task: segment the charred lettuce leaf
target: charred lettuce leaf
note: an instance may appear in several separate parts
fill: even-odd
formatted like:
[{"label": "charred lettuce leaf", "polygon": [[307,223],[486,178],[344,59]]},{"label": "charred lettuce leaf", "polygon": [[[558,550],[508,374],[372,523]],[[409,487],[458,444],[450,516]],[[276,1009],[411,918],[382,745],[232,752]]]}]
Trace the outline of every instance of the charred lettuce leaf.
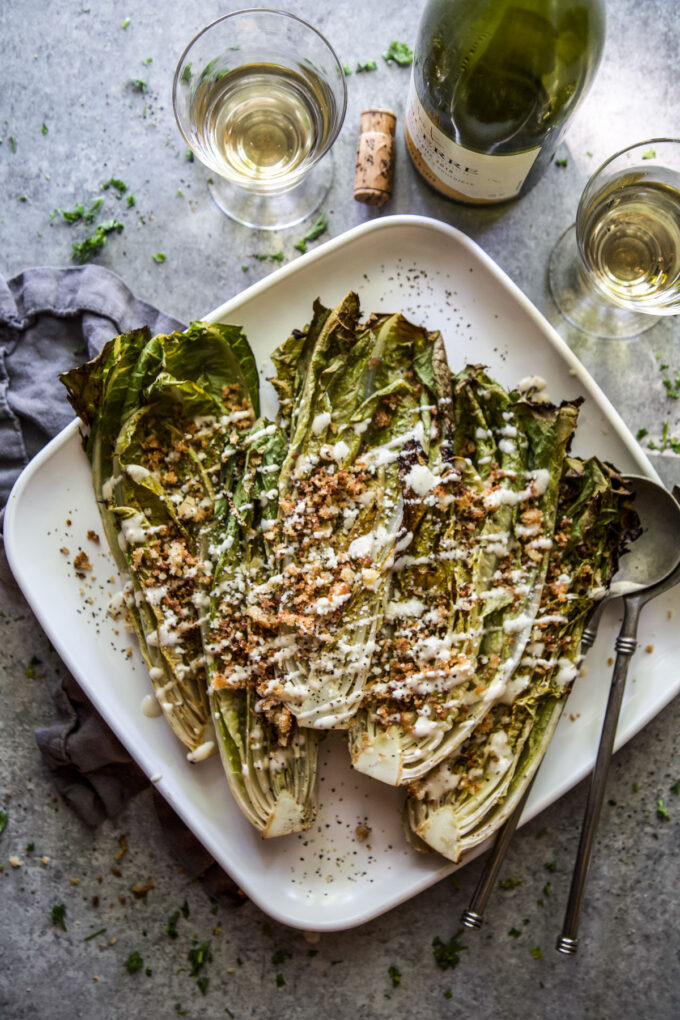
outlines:
[{"label": "charred lettuce leaf", "polygon": [[290,712],[274,699],[268,699],[265,692],[286,642],[277,631],[271,612],[276,584],[271,530],[277,518],[279,473],[287,447],[286,436],[276,425],[261,418],[236,446],[225,466],[227,499],[219,504],[215,520],[203,537],[205,556],[214,564],[211,590],[205,601],[203,628],[211,704],[221,757],[233,795],[245,815],[266,838],[307,829],[317,812],[317,744],[320,734],[299,728]]},{"label": "charred lettuce leaf", "polygon": [[405,784],[423,775],[460,746],[501,696],[520,659],[538,609],[552,541],[558,489],[564,457],[576,423],[577,405],[565,404],[560,407],[528,401],[522,394],[508,394],[478,366],[470,366],[454,380],[454,426],[452,436],[454,463],[458,475],[444,513],[435,499],[419,521],[406,557],[396,561],[392,574],[392,589],[374,665],[361,710],[350,728],[350,749],[354,767],[392,785]]},{"label": "charred lettuce leaf", "polygon": [[539,610],[522,655],[500,701],[496,703],[459,750],[409,787],[404,817],[407,833],[418,848],[424,843],[454,861],[498,830],[519,803],[540,763],[559,720],[568,693],[580,668],[580,637],[594,605],[605,592],[623,550],[638,534],[638,521],[630,502],[630,493],[614,470],[594,458],[584,462],[568,457],[563,470],[553,543]]},{"label": "charred lettuce leaf", "polygon": [[126,583],[127,605],[160,707],[173,730],[188,749],[191,760],[206,756],[213,748],[199,620],[200,593],[210,580],[209,567],[200,556],[200,535],[218,500],[223,449],[253,422],[259,404],[255,363],[242,330],[235,326],[193,323],[186,332],[152,337],[146,328],[113,338],[92,361],[61,376],[71,403],[86,428],[84,445],[92,466],[94,488],[108,542]]},{"label": "charred lettuce leaf", "polygon": [[279,479],[279,512],[275,537],[278,562],[277,620],[290,645],[278,671],[279,685],[268,684],[267,695],[278,697],[305,727],[341,729],[358,709],[385,603],[391,565],[405,538],[403,527],[404,509],[400,461],[409,448],[426,452],[439,433],[436,419],[439,399],[450,388],[441,337],[411,324],[402,315],[378,315],[360,323],[358,298],[351,292],[335,310],[316,303],[314,317],[306,332],[291,337],[273,356],[278,373],[274,383],[281,399],[282,415],[290,435],[290,446]]}]

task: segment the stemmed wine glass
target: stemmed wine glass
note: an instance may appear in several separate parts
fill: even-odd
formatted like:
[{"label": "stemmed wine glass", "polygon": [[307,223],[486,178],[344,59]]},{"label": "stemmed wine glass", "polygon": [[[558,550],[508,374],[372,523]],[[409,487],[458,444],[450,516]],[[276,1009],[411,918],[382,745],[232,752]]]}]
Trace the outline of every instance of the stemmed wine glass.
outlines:
[{"label": "stemmed wine glass", "polygon": [[253,228],[278,229],[298,223],[318,208],[328,190],[332,176],[331,147],[343,123],[346,106],[346,87],[344,71],[332,47],[316,29],[291,13],[265,9],[248,9],[225,15],[202,30],[187,47],[178,62],[173,85],[173,106],[179,129],[191,151],[214,175],[209,182],[211,194],[218,206],[230,217]]},{"label": "stemmed wine glass", "polygon": [[563,316],[580,331],[599,338],[627,339],[638,335],[651,327],[662,316],[680,313],[680,140],[657,138],[631,146],[610,157],[590,178],[580,199],[575,223],[564,233],[551,253],[548,269],[549,286],[554,300]]}]

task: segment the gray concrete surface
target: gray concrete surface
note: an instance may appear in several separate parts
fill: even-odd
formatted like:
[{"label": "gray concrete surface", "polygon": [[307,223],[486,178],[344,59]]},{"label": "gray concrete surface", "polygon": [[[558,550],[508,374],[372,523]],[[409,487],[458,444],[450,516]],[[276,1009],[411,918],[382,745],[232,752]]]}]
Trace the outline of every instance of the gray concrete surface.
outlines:
[{"label": "gray concrete surface", "polygon": [[[552,950],[563,912],[585,794],[583,783],[517,834],[504,871],[522,880],[521,886],[494,894],[483,931],[466,934],[458,968],[438,971],[430,948],[434,936],[449,940],[479,876],[480,862],[357,930],[323,936],[316,943],[267,919],[251,903],[212,902],[202,884],[188,880],[163,838],[148,792],[139,796],[115,819],[90,832],[57,800],[34,743],[33,730],[53,717],[40,679],[25,675],[32,655],[49,671],[60,665],[10,578],[3,575],[0,632],[0,801],[10,820],[0,839],[0,1015],[8,1020],[135,1017],[418,1018],[671,1018],[680,1015],[679,907],[680,801],[669,789],[680,777],[677,699],[615,757],[582,919],[583,949],[573,960]],[[131,210],[107,194],[107,207],[126,224],[97,260],[117,272],[138,294],[184,320],[200,316],[273,268],[249,256],[281,248],[292,259],[298,228],[276,237],[257,235],[224,219],[208,198],[203,168],[188,161],[173,119],[170,90],[175,61],[194,32],[227,9],[212,0],[194,6],[175,0],[120,5],[50,0],[6,0],[0,7],[0,37],[4,42],[0,76],[0,270],[8,277],[36,264],[68,265],[75,230],[49,217],[51,210],[95,197],[109,176],[124,178],[137,201]],[[599,77],[566,137],[567,167],[552,167],[531,193],[508,207],[480,210],[451,204],[431,192],[411,168],[399,133],[396,186],[392,203],[377,213],[352,201],[352,175],[359,112],[368,105],[388,105],[402,118],[409,71],[383,65],[379,55],[393,38],[413,43],[421,3],[291,0],[289,8],[322,28],[347,62],[378,58],[379,71],[350,77],[348,114],[335,150],[335,180],[326,204],[330,237],[375,215],[398,212],[424,213],[460,227],[480,244],[554,323],[608,394],[634,433],[643,426],[657,435],[664,421],[680,436],[680,413],[663,388],[658,358],[680,369],[680,323],[670,318],[629,345],[592,341],[567,331],[548,299],[544,266],[553,242],[571,221],[585,180],[602,159],[628,143],[680,132],[677,80],[680,16],[669,0],[610,0],[607,44]],[[208,990],[202,996],[186,959],[194,939],[211,942]],[[680,481],[680,465],[675,455],[656,459],[666,482]],[[189,911],[173,941],[165,934],[167,920],[186,901]],[[152,875],[154,887],[145,899],[134,899],[129,886]],[[66,905],[66,932],[49,920],[54,903]],[[134,949],[144,957],[144,968],[131,976],[124,963]],[[120,861],[114,859],[123,833],[130,849]],[[668,805],[669,821],[655,815],[659,797]],[[393,988],[388,967],[401,969],[401,985]],[[130,79],[148,80],[148,91],[134,92]],[[160,265],[151,256],[160,250],[168,257]]]}]

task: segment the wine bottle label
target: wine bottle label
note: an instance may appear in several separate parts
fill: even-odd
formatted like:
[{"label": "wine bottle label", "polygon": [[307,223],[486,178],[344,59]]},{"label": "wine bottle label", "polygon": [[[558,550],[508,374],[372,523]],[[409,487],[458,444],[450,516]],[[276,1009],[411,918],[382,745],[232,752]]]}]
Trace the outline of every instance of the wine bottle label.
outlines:
[{"label": "wine bottle label", "polygon": [[418,170],[431,185],[449,197],[469,202],[498,202],[515,197],[519,192],[539,152],[540,147],[509,155],[496,155],[477,152],[461,146],[441,131],[424,109],[417,94],[412,74],[405,121],[405,133],[408,150]]}]

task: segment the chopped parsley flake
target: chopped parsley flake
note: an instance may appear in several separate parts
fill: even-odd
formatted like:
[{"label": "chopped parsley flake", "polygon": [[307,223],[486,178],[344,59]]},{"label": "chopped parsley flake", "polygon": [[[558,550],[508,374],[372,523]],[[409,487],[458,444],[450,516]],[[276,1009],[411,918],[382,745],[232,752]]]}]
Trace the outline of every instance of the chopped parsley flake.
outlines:
[{"label": "chopped parsley flake", "polygon": [[189,906],[186,899],[181,906],[180,910],[184,918],[188,919],[190,912]]},{"label": "chopped parsley flake", "polygon": [[192,77],[191,64],[187,63],[184,67],[180,75],[180,79],[183,83],[188,84],[190,83]]},{"label": "chopped parsley flake", "polygon": [[400,969],[394,965],[391,965],[388,969],[388,973],[392,983],[392,987],[395,988],[399,986],[401,982],[401,977],[402,977]]},{"label": "chopped parsley flake", "polygon": [[292,959],[292,952],[286,949],[278,949],[272,956],[271,960],[272,964],[276,965],[280,965],[287,959]]},{"label": "chopped parsley flake", "polygon": [[177,924],[180,915],[179,911],[175,911],[168,919],[166,927],[166,934],[173,939],[178,937]]},{"label": "chopped parsley flake", "polygon": [[122,180],[112,177],[102,185],[102,190],[106,190],[113,187],[121,196],[127,191],[127,185]]},{"label": "chopped parsley flake", "polygon": [[544,838],[547,834],[548,830],[546,826],[537,833],[535,838],[538,839]]},{"label": "chopped parsley flake", "polygon": [[47,135],[49,131],[49,130],[47,126],[44,122],[41,125],[41,132],[43,135]]},{"label": "chopped parsley flake", "polygon": [[[676,795],[680,794],[680,780],[677,780],[670,788],[671,792],[675,795]],[[0,831],[2,831],[1,827]]]},{"label": "chopped parsley flake", "polygon": [[197,979],[196,983],[200,990],[203,995],[206,994],[209,982],[209,978],[206,976],[202,976]]},{"label": "chopped parsley flake", "polygon": [[130,79],[130,85],[133,90],[142,93],[148,92],[148,82],[144,80],[140,79]]},{"label": "chopped parsley flake", "polygon": [[54,904],[51,909],[51,918],[53,925],[61,927],[66,932],[65,920],[66,906],[63,904]]},{"label": "chopped parsley flake", "polygon": [[543,955],[540,947],[536,946],[532,947],[530,951],[532,956],[533,957],[538,960],[543,960]]},{"label": "chopped parsley flake", "polygon": [[12,153],[16,153],[17,149],[17,140],[15,136],[9,136],[9,140],[10,146]]},{"label": "chopped parsley flake", "polygon": [[510,937],[517,938],[521,937],[522,932],[513,926],[510,930],[509,928],[508,934]]},{"label": "chopped parsley flake", "polygon": [[73,210],[67,210],[57,209],[53,214],[53,218],[60,213],[64,221],[70,225],[84,217],[85,209],[82,204],[78,203]]},{"label": "chopped parsley flake", "polygon": [[551,895],[551,883],[547,882],[544,887],[543,890],[543,894],[547,897]]},{"label": "chopped parsley flake", "polygon": [[389,63],[394,62],[402,66],[408,66],[412,64],[414,55],[412,50],[405,43],[397,41],[392,41],[387,50],[383,55],[384,60]]},{"label": "chopped parsley flake", "polygon": [[503,880],[499,881],[499,887],[505,890],[512,889],[518,887],[522,885],[522,880],[511,876]]},{"label": "chopped parsley flake", "polygon": [[639,441],[646,437],[649,433],[648,428],[642,427],[637,431],[636,435],[636,439]]},{"label": "chopped parsley flake", "polygon": [[662,799],[657,799],[656,812],[658,818],[665,821],[669,821],[671,817]]},{"label": "chopped parsley flake", "polygon": [[555,165],[558,167],[566,167],[568,164],[568,158],[564,157],[565,158],[557,159],[555,161]]},{"label": "chopped parsley flake", "polygon": [[122,23],[121,27],[124,31],[129,26],[131,19],[127,16]]},{"label": "chopped parsley flake", "polygon": [[0,809],[0,835],[4,830],[8,823],[8,814],[4,809]]},{"label": "chopped parsley flake", "polygon": [[90,260],[106,243],[107,235],[113,231],[120,232],[123,228],[123,224],[113,219],[102,223],[97,227],[96,231],[82,242],[73,244],[72,247],[72,259],[82,265]]},{"label": "chopped parsley flake", "polygon": [[634,793],[638,792],[639,786],[637,782],[633,782],[632,785],[632,790]]},{"label": "chopped parsley flake", "polygon": [[374,60],[363,62],[358,62],[356,68],[356,73],[368,72],[377,70],[377,62]]},{"label": "chopped parsley flake", "polygon": [[550,862],[546,862],[544,866],[547,871],[553,872],[556,870],[557,866],[556,861],[548,861]]},{"label": "chopped parsley flake", "polygon": [[318,217],[310,229],[299,242],[294,245],[295,249],[304,254],[307,250],[307,242],[315,240],[327,230],[328,226],[328,220],[322,212]]},{"label": "chopped parsley flake", "polygon": [[190,149],[186,149],[186,157],[187,161],[192,162],[194,162],[194,154]]},{"label": "chopped parsley flake", "polygon": [[469,948],[458,941],[460,935],[463,934],[463,929],[459,929],[459,931],[450,939],[448,943],[444,943],[439,936],[434,937],[432,944],[434,958],[438,967],[444,970],[456,967],[460,961],[459,953]]},{"label": "chopped parsley flake", "polygon": [[276,976],[276,986],[280,988],[286,985],[285,977],[279,972]]},{"label": "chopped parsley flake", "polygon": [[252,257],[260,261],[271,261],[282,262],[285,256],[283,251],[273,253],[255,254]]},{"label": "chopped parsley flake", "polygon": [[343,73],[347,76],[351,75],[352,71],[349,65],[345,62],[343,62],[341,66],[342,66]]},{"label": "chopped parsley flake", "polygon": [[128,957],[125,965],[128,973],[133,974],[142,969],[144,965],[143,959],[139,952],[135,950]]},{"label": "chopped parsley flake", "polygon": [[42,660],[34,655],[31,659],[26,669],[25,675],[27,679],[37,679],[42,677],[45,675],[36,673],[36,666],[42,665]]},{"label": "chopped parsley flake", "polygon": [[159,251],[152,256],[153,260],[157,263],[162,263],[166,261],[166,257],[165,253]]},{"label": "chopped parsley flake", "polygon": [[187,958],[191,964],[191,977],[197,977],[204,965],[212,960],[212,955],[210,951],[211,940],[191,949],[188,954]]},{"label": "chopped parsley flake", "polygon": [[133,194],[129,194],[126,199],[127,207],[130,208],[134,207],[136,204],[136,200],[134,195]]},{"label": "chopped parsley flake", "polygon": [[104,934],[107,930],[106,926],[94,932],[83,938],[82,942],[86,942],[91,940],[102,934]]},{"label": "chopped parsley flake", "polygon": [[89,224],[93,224],[104,201],[103,197],[98,197],[91,205],[84,216],[84,221]]},{"label": "chopped parsley flake", "polygon": [[648,160],[656,157],[656,153],[655,149],[651,148],[645,151],[642,155],[642,159]]}]

